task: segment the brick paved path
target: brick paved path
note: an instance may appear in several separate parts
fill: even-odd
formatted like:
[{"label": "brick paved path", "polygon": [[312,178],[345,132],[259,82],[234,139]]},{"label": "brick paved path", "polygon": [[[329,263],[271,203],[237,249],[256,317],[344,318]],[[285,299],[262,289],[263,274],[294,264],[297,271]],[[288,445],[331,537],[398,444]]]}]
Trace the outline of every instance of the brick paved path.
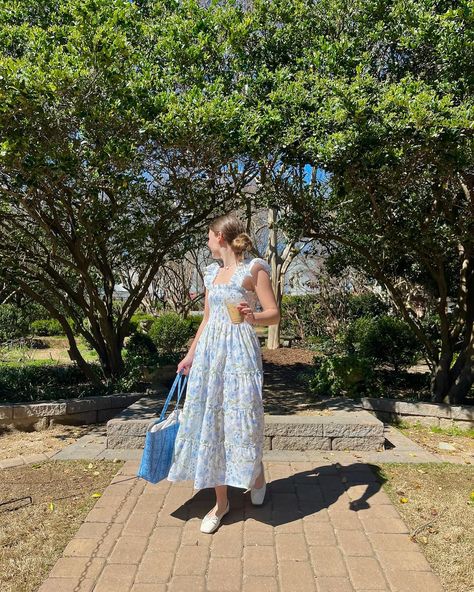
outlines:
[{"label": "brick paved path", "polygon": [[154,485],[135,477],[139,463],[136,459],[127,461],[97,502],[38,592],[315,592],[384,591],[395,592],[442,591],[441,585],[417,545],[410,540],[408,530],[397,511],[379,485],[368,464],[363,462],[327,460],[302,461],[268,460],[264,457],[267,491],[265,504],[260,507],[252,506],[249,493],[229,486],[230,511],[223,519],[218,530],[210,535],[199,531],[202,518],[215,503],[214,489],[206,489],[195,492],[191,481],[171,483],[166,480]]}]

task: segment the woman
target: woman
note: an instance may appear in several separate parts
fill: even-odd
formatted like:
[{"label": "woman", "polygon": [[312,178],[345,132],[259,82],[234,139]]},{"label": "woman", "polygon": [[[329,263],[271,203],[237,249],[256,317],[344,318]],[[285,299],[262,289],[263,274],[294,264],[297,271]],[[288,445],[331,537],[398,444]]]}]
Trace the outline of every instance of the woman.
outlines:
[{"label": "woman", "polygon": [[[280,315],[270,280],[270,266],[262,258],[244,259],[244,252],[253,246],[242,222],[232,213],[215,219],[210,225],[207,243],[213,258],[223,260],[223,268],[216,262],[206,267],[204,317],[188,352],[176,370],[188,375],[186,396],[175,444],[173,462],[168,475],[168,481],[194,480],[194,489],[215,487],[216,504],[203,519],[200,531],[210,533],[217,529],[221,519],[229,510],[227,491],[229,485],[251,491],[252,504],[262,505],[266,487],[263,466],[264,416],[262,397],[263,375],[261,349],[254,325],[267,325],[279,323]],[[237,298],[241,323],[233,323],[225,303],[226,298]],[[263,312],[255,312],[257,297],[262,307]]]}]

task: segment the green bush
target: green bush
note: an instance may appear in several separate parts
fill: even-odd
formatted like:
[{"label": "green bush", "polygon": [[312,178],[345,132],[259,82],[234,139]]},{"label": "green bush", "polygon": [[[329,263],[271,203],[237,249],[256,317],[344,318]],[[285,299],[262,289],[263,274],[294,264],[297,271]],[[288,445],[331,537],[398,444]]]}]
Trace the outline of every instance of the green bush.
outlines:
[{"label": "green bush", "polygon": [[198,330],[203,318],[203,314],[199,314],[201,315],[190,315],[187,320],[189,321],[194,333]]},{"label": "green bush", "polygon": [[390,364],[397,371],[415,363],[419,354],[419,344],[409,327],[404,321],[387,315],[383,315],[377,318],[362,317],[352,322],[348,327],[345,333],[344,341],[347,353],[351,355],[356,354],[363,358],[373,359],[374,364]]},{"label": "green bush", "polygon": [[182,351],[186,347],[188,340],[194,335],[193,325],[189,319],[185,319],[173,312],[168,312],[160,315],[153,323],[149,331],[149,335],[155,344],[160,354],[175,354]]},{"label": "green bush", "polygon": [[147,334],[146,334],[139,331],[132,334],[127,343],[126,348],[126,354],[127,358],[133,357],[142,359],[143,364],[155,363],[157,352],[157,348],[151,337]]},{"label": "green bush", "polygon": [[[56,400],[60,398],[69,398],[102,394],[102,389],[86,382],[83,374],[76,364],[60,365],[42,365],[21,364],[17,365],[0,365],[0,400],[7,402],[29,402],[41,400]],[[99,377],[101,373],[99,365],[91,365]]]},{"label": "green bush", "polygon": [[0,304],[0,343],[8,340],[26,336],[28,335],[29,321],[26,311],[16,305],[10,304]]},{"label": "green bush", "polygon": [[281,333],[299,336],[304,342],[311,337],[323,337],[327,335],[326,330],[326,321],[317,295],[310,294],[308,295],[284,295],[282,299],[281,312]]},{"label": "green bush", "polygon": [[131,328],[131,333],[137,332],[141,329],[148,330],[156,319],[156,317],[150,314],[142,312],[138,312],[132,315],[130,322]]},{"label": "green bush", "polygon": [[311,391],[318,396],[339,396],[343,395],[351,397],[357,397],[368,393],[373,395],[377,389],[377,387],[372,360],[360,357],[356,355],[335,355],[329,356],[314,357],[314,374],[310,379],[308,385]]},{"label": "green bush", "polygon": [[64,335],[64,331],[59,321],[55,319],[42,319],[33,321],[30,325],[30,331],[33,335],[42,336],[47,336]]},{"label": "green bush", "polygon": [[362,317],[376,318],[387,314],[389,310],[389,306],[380,297],[373,293],[372,292],[354,295],[355,294],[350,295],[347,302],[348,314],[349,319],[353,320]]}]

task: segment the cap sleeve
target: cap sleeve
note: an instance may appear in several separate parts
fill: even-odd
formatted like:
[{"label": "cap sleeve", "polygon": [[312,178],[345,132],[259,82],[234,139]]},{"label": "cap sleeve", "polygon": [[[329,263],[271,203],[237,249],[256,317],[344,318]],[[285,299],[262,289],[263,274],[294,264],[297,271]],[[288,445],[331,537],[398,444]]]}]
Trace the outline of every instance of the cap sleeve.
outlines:
[{"label": "cap sleeve", "polygon": [[249,262],[247,270],[247,275],[251,275],[251,271],[253,267],[256,263],[261,264],[262,266],[268,274],[270,277],[271,275],[271,268],[269,264],[264,259],[260,258],[254,258]]},{"label": "cap sleeve", "polygon": [[214,262],[204,267],[204,277],[203,279],[205,287],[208,288],[210,287],[215,276],[216,275],[219,268],[219,264],[216,262]]}]

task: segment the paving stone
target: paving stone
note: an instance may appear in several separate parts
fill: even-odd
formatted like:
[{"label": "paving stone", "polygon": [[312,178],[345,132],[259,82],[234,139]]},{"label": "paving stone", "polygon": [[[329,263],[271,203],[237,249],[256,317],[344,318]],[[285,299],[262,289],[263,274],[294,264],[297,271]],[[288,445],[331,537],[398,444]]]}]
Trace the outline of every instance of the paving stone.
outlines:
[{"label": "paving stone", "polygon": [[94,458],[98,459],[111,460],[116,458],[120,460],[140,460],[143,454],[143,450],[137,449],[130,449],[120,448],[112,449],[102,448],[97,454]]},{"label": "paving stone", "polygon": [[148,513],[157,514],[161,508],[164,502],[165,494],[158,495],[154,494],[147,494],[143,493],[140,498],[137,502],[135,507],[135,511],[141,513]]},{"label": "paving stone", "polygon": [[87,566],[89,559],[88,557],[60,557],[50,572],[50,577],[57,578],[75,578],[79,579],[83,571],[87,568],[86,577],[90,579],[96,579],[104,566],[105,562],[104,558],[94,558],[90,560],[90,564]]},{"label": "paving stone", "polygon": [[332,510],[330,507],[328,510],[330,521],[336,529],[345,530],[362,530],[362,524],[358,517],[357,513],[353,511],[348,510]]},{"label": "paving stone", "polygon": [[[148,541],[148,547],[149,551],[162,552],[176,552],[179,548],[181,536],[184,535],[183,528],[179,527],[165,526],[158,526],[153,529]],[[194,541],[187,544],[196,544]],[[197,524],[193,524],[194,530]],[[182,545],[185,541],[181,540]]]},{"label": "paving stone", "polygon": [[307,543],[311,546],[325,547],[326,546],[332,546],[336,545],[335,531],[333,525],[328,522],[311,523],[306,521],[304,523],[304,529]]},{"label": "paving stone", "polygon": [[168,587],[167,592],[206,592],[205,576],[187,575],[176,575],[172,577],[172,578]]},{"label": "paving stone", "polygon": [[207,577],[207,592],[240,592],[242,587],[242,566],[240,558],[226,557],[213,557],[210,559]]},{"label": "paving stone", "polygon": [[99,522],[84,522],[79,528],[76,534],[77,538],[89,538],[95,539],[99,538],[104,535],[107,529],[108,523]]},{"label": "paving stone", "polygon": [[393,518],[375,518],[373,519],[369,516],[362,516],[361,521],[366,532],[375,533],[383,533],[387,534],[396,533],[408,533],[409,529],[401,519]]},{"label": "paving stone", "polygon": [[355,530],[346,530],[336,529],[335,532],[338,544],[345,556],[373,556],[373,549],[367,536],[363,531]]},{"label": "paving stone", "polygon": [[[215,532],[210,545],[211,553],[212,557],[240,557],[242,554],[242,547],[243,529],[240,524],[237,524],[235,530],[220,528]],[[221,523],[221,525],[225,526],[224,519]],[[199,530],[200,523],[197,527]]]},{"label": "paving stone", "polygon": [[129,592],[132,586],[136,572],[136,566],[128,564],[121,565],[117,564],[113,564],[105,566],[94,588],[94,592]]},{"label": "paving stone", "polygon": [[437,576],[433,572],[401,571],[395,571],[391,570],[385,573],[394,592],[425,592],[429,589],[429,592],[443,592],[443,589]]},{"label": "paving stone", "polygon": [[173,575],[204,575],[207,569],[209,558],[209,551],[208,547],[192,546],[181,547],[176,556],[176,559],[173,570]]},{"label": "paving stone", "polygon": [[389,497],[381,487],[377,485],[354,485],[347,489],[347,495],[352,501],[356,501],[362,498],[371,506],[376,505],[393,505]]},{"label": "paving stone", "polygon": [[99,540],[98,538],[73,538],[68,544],[64,550],[62,554],[66,557],[90,557],[97,545]]},{"label": "paving stone", "polygon": [[209,547],[213,541],[213,537],[211,537],[206,533],[200,532],[201,518],[191,518],[186,521],[182,527],[169,527],[183,531],[179,541],[178,538],[177,544],[182,546],[195,545]]},{"label": "paving stone", "polygon": [[290,560],[301,561],[308,561],[308,549],[304,535],[297,533],[294,534],[290,533],[276,533],[275,536],[276,550],[278,561]]},{"label": "paving stone", "polygon": [[21,457],[13,457],[15,458],[7,459],[0,461],[0,469],[5,469],[18,466],[21,466],[25,464],[23,458]]},{"label": "paving stone", "polygon": [[170,552],[155,552],[151,550],[147,550],[143,556],[142,561],[138,567],[135,578],[135,583],[167,583],[170,579],[175,558],[175,554]]},{"label": "paving stone", "polygon": [[167,584],[163,583],[164,584],[135,583],[131,588],[130,592],[167,592]]},{"label": "paving stone", "polygon": [[274,546],[264,546],[257,549],[254,547],[245,547],[243,554],[243,571],[244,577],[249,576],[263,576],[276,578],[277,574],[277,566]]},{"label": "paving stone", "polygon": [[318,592],[353,592],[354,590],[351,584],[349,579],[345,577],[318,577],[317,580],[318,588]]},{"label": "paving stone", "polygon": [[314,572],[318,578],[323,576],[328,577],[328,576],[347,577],[348,575],[341,550],[337,547],[333,546],[328,546],[326,547],[310,547],[309,549]]},{"label": "paving stone", "polygon": [[117,542],[108,560],[108,563],[130,564],[138,564],[141,560],[148,543],[148,537],[126,536],[122,536]]},{"label": "paving stone", "polygon": [[353,502],[356,513],[361,520],[366,517],[371,519],[376,518],[395,518],[400,519],[400,515],[396,508],[392,505],[382,504],[384,505],[370,505],[370,501],[367,503],[369,507],[361,507],[357,502]]},{"label": "paving stone", "polygon": [[276,578],[270,577],[244,576],[242,592],[278,592],[278,581]]},{"label": "paving stone", "polygon": [[351,556],[345,558],[351,581],[356,589],[362,589],[387,590],[387,584],[380,566],[376,559],[372,557],[357,557]]},{"label": "paving stone", "polygon": [[[74,592],[78,584],[79,580],[74,578],[59,578],[49,577],[40,587],[37,592]],[[92,579],[83,579],[77,592],[92,592],[96,581]]]},{"label": "paving stone", "polygon": [[430,571],[431,569],[430,565],[421,551],[417,551],[383,550],[377,549],[376,554],[381,565],[384,570],[417,571]]},{"label": "paving stone", "polygon": [[258,546],[258,547],[270,545],[270,546],[274,546],[274,538],[273,527],[267,530],[263,530],[248,528],[244,528],[244,538],[243,543],[244,547],[251,546]]},{"label": "paving stone", "polygon": [[286,592],[315,592],[317,591],[315,578],[309,562],[294,561],[288,560],[279,560],[278,563],[280,590]]},{"label": "paving stone", "polygon": [[408,533],[374,533],[368,532],[367,536],[376,552],[379,551],[415,551],[419,550],[419,546],[413,541],[412,541]]},{"label": "paving stone", "polygon": [[154,519],[147,514],[132,512],[130,516],[124,525],[122,533],[123,536],[129,536],[148,537],[153,530],[154,526]]},{"label": "paving stone", "polygon": [[50,458],[45,454],[40,453],[38,454],[23,455],[22,458],[24,464],[38,463],[41,462],[48,460]]},{"label": "paving stone", "polygon": [[123,524],[112,524],[106,534],[95,553],[97,557],[109,557],[111,552],[122,532],[123,528]]}]

